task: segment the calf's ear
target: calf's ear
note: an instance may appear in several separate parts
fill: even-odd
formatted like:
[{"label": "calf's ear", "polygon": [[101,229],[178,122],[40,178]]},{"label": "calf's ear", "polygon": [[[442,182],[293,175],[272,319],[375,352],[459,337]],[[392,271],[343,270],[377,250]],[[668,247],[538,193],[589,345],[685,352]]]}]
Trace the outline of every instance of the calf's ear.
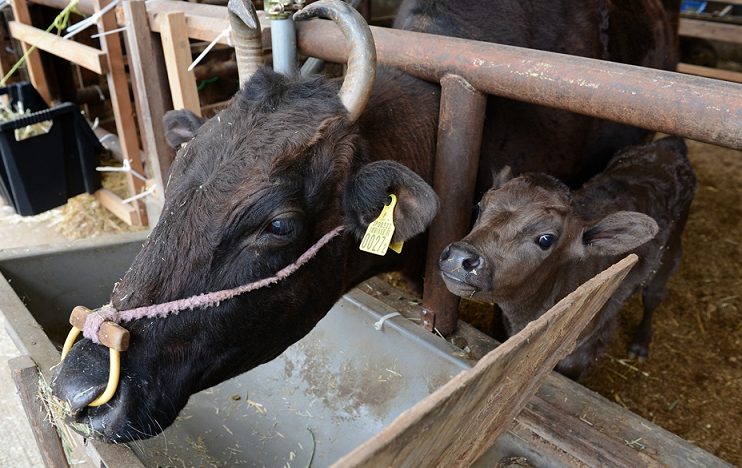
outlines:
[{"label": "calf's ear", "polygon": [[493,183],[491,189],[498,189],[514,177],[510,166],[506,164],[499,172],[493,173]]},{"label": "calf's ear", "polygon": [[186,109],[168,111],[163,118],[163,124],[165,131],[165,135],[168,142],[173,148],[178,149],[182,143],[188,142],[193,136],[198,128],[204,124],[207,119],[198,116]]},{"label": "calf's ear", "polygon": [[637,212],[621,211],[607,216],[592,226],[583,230],[582,243],[585,255],[597,255],[602,256],[623,254],[638,247],[652,239],[657,233],[659,229],[655,220],[647,215]]},{"label": "calf's ear", "polygon": [[407,240],[424,231],[429,225],[439,210],[439,201],[433,189],[419,176],[408,168],[396,162],[385,160],[367,164],[349,179],[343,195],[342,206],[345,219],[346,230],[353,233],[358,240],[362,238],[369,224],[378,217],[390,194],[394,194],[398,198],[394,213],[395,231],[391,242]]}]

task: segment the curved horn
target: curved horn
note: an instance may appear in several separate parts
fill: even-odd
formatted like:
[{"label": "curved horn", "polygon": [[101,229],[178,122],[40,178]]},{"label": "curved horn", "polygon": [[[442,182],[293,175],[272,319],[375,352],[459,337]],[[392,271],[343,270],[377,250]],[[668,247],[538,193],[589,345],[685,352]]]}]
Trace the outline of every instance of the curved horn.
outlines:
[{"label": "curved horn", "polygon": [[256,10],[251,0],[229,0],[228,5],[229,18],[232,31],[232,35],[238,67],[240,86],[243,86],[264,62],[263,55],[262,33]]},{"label": "curved horn", "polygon": [[294,20],[301,20],[313,17],[320,17],[330,19],[338,25],[346,38],[346,43],[349,49],[348,58],[348,70],[342,86],[338,94],[342,102],[349,112],[351,121],[356,121],[364,109],[370,97],[374,84],[376,69],[376,52],[374,40],[369,27],[359,12],[340,0],[321,0],[307,6],[294,15]]}]

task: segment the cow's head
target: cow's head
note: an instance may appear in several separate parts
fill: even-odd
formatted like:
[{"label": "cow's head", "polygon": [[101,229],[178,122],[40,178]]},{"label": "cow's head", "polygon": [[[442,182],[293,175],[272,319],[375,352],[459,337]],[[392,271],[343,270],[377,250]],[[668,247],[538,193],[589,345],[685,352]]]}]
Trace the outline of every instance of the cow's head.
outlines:
[{"label": "cow's head", "polygon": [[[349,74],[342,86],[323,77],[287,77],[265,69],[259,71],[215,118],[205,121],[186,111],[172,111],[164,119],[169,142],[181,147],[169,175],[161,218],[128,272],[112,292],[112,305],[120,311],[234,287],[268,277],[294,261],[321,237],[338,226],[346,226],[343,234],[319,250],[315,257],[281,282],[227,300],[214,307],[185,310],[165,318],[135,320],[121,324],[131,332],[131,347],[121,354],[121,381],[112,401],[98,407],[86,406],[105,388],[108,377],[108,350],[85,339],[76,344],[54,374],[53,394],[70,404],[76,422],[89,425],[102,440],[119,442],[152,436],[171,424],[192,393],[219,383],[272,359],[310,331],[346,290],[371,275],[394,266],[401,256],[393,252],[382,258],[357,250],[368,223],[377,217],[392,192],[398,197],[394,241],[406,240],[422,232],[439,209],[433,190],[415,173],[393,161],[370,162],[367,145],[359,135],[356,122],[373,86],[368,70],[374,66],[373,51],[356,49],[350,53]],[[329,3],[343,10],[332,14],[338,22],[363,22],[358,14],[337,0]],[[323,1],[304,9],[304,16],[324,12]],[[355,47],[374,47],[367,39],[354,41]]]},{"label": "cow's head", "polygon": [[487,192],[479,204],[479,216],[471,232],[463,239],[448,246],[439,258],[439,267],[448,289],[457,295],[500,304],[537,302],[539,297],[547,301],[554,282],[562,280],[557,273],[559,267],[569,262],[589,261],[590,257],[623,254],[652,239],[658,230],[657,223],[649,216],[637,212],[617,211],[597,221],[584,220],[575,214],[570,189],[554,178],[543,174],[527,174],[514,178],[507,167],[494,177],[494,187]]}]

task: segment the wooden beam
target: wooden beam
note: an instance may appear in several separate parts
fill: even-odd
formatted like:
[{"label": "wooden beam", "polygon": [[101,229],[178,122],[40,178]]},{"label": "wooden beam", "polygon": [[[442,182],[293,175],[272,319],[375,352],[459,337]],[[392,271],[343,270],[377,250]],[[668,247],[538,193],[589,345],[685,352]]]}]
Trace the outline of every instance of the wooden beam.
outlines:
[{"label": "wooden beam", "polygon": [[15,21],[9,21],[10,32],[13,37],[25,43],[36,44],[37,48],[45,51],[67,60],[99,74],[106,74],[108,71],[108,65],[105,53],[95,48],[70,40],[66,40],[54,34],[48,33],[40,29]]},{"label": "wooden beam", "polygon": [[[107,76],[111,98],[112,107],[116,124],[117,133],[124,157],[129,160],[132,170],[144,176],[136,127],[129,91],[119,34],[115,33],[105,35],[100,37],[101,48],[107,55],[109,70]],[[135,210],[132,214],[131,225],[147,225],[146,207],[142,200],[137,200],[133,202]],[[98,22],[99,32],[104,33],[118,28],[114,11],[109,11]],[[144,187],[144,182],[130,173],[126,173],[129,191],[133,195],[141,193]],[[99,11],[104,7],[109,4],[111,0],[94,0],[95,10]]]},{"label": "wooden beam", "polygon": [[[51,93],[46,78],[39,50],[35,50],[28,55],[26,62],[26,66],[31,83],[48,105],[51,105]],[[11,2],[14,17],[16,21],[28,25],[32,25],[30,14],[26,0]],[[33,44],[21,42],[23,52],[26,53]]]},{"label": "wooden beam", "polygon": [[468,467],[503,434],[559,361],[571,352],[579,335],[615,290],[637,260],[637,256],[632,254],[584,284],[516,335],[483,357],[474,368],[459,374],[434,393],[403,413],[379,433],[334,464],[332,468],[353,468],[385,466],[427,466]]},{"label": "wooden beam", "polygon": [[60,439],[54,426],[47,420],[47,415],[44,405],[40,402],[38,394],[39,382],[39,374],[35,361],[26,355],[10,359],[8,363],[24,409],[42,458],[47,468],[69,468],[68,462]]},{"label": "wooden beam", "polygon": [[126,37],[131,79],[133,85],[141,138],[150,168],[159,191],[164,192],[165,183],[170,166],[174,158],[175,152],[167,143],[164,137],[164,127],[162,122],[165,112],[165,108],[161,94],[151,90],[159,90],[163,88],[157,68],[151,65],[158,62],[155,55],[145,2],[124,2],[123,7],[127,28]]},{"label": "wooden beam", "polygon": [[200,105],[194,72],[188,70],[192,60],[185,16],[184,12],[173,12],[160,15],[159,19],[162,44],[169,80],[174,109],[187,109],[199,116],[201,116]]},{"label": "wooden beam", "polygon": [[138,209],[130,205],[122,203],[122,199],[112,192],[106,189],[100,189],[93,194],[100,203],[103,206],[125,222],[130,225],[137,225],[138,219]]},{"label": "wooden beam", "polygon": [[726,70],[706,67],[682,63],[679,63],[676,70],[681,73],[689,74],[735,82],[742,83],[742,73]]},{"label": "wooden beam", "polygon": [[679,35],[682,36],[692,37],[742,44],[742,25],[736,25],[732,24],[681,18],[679,26]]}]

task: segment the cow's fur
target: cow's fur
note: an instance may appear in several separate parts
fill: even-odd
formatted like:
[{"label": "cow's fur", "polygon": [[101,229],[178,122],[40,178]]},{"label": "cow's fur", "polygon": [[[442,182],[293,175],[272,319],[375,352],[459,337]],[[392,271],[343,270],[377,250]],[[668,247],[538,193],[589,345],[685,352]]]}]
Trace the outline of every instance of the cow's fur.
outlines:
[{"label": "cow's fur", "polygon": [[604,172],[596,176],[575,192],[571,192],[564,184],[545,174],[525,174],[513,180],[507,168],[496,177],[496,187],[487,192],[480,203],[480,215],[471,233],[461,241],[451,244],[440,256],[439,265],[448,289],[457,295],[497,303],[501,309],[507,334],[511,337],[584,282],[632,251],[639,256],[639,260],[618,289],[579,338],[574,351],[557,366],[558,371],[574,379],[583,378],[608,344],[616,327],[618,311],[633,294],[641,292],[644,304],[644,318],[636,333],[630,353],[646,359],[651,335],[651,313],[668,294],[667,282],[678,266],[682,253],[681,236],[696,188],[696,176],[686,156],[687,149],[681,138],[669,137],[653,143],[629,148],[616,155]]},{"label": "cow's fur", "polygon": [[[166,116],[167,139],[174,145],[185,143],[172,166],[162,216],[139,256],[112,294],[113,305],[122,310],[234,286],[275,273],[330,229],[344,223],[347,233],[332,242],[298,272],[274,286],[247,294],[207,310],[185,311],[167,318],[124,324],[132,334],[130,350],[122,354],[122,382],[112,402],[99,408],[85,407],[95,392],[106,385],[107,351],[85,339],[76,345],[58,371],[52,386],[56,395],[72,404],[76,421],[89,423],[107,441],[122,441],[154,435],[172,422],[191,394],[270,360],[307,333],[346,290],[376,273],[398,269],[420,284],[426,238],[420,237],[406,244],[401,255],[376,256],[358,251],[360,234],[377,214],[390,191],[398,195],[396,240],[410,238],[426,226],[438,207],[428,185],[432,178],[441,88],[390,68],[379,67],[372,97],[357,122],[350,123],[337,95],[337,84],[324,78],[283,77],[266,70],[257,73],[218,116],[207,121],[181,110]],[[536,0],[529,2],[494,1],[485,5],[456,1],[405,2],[397,23],[406,29],[440,33],[661,68],[673,68],[677,22],[667,17],[658,0],[563,2]],[[602,166],[614,150],[647,137],[644,131],[573,114],[490,97],[484,138],[480,194],[491,184],[490,170],[509,163],[516,171],[541,169],[575,184]],[[624,22],[625,15],[634,15],[635,22]],[[551,154],[546,147],[559,148]]]}]

